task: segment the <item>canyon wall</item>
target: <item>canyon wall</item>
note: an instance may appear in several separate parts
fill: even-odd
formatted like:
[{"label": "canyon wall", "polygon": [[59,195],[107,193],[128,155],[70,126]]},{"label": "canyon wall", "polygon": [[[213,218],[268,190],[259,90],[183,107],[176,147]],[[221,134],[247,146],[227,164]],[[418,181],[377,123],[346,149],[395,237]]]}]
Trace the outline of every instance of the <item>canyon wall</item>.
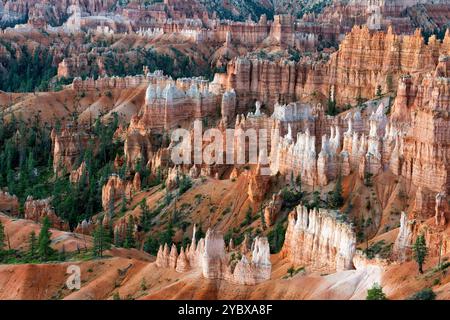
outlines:
[{"label": "canyon wall", "polygon": [[259,100],[270,108],[275,102],[286,103],[297,101],[306,98],[313,93],[320,94],[325,101],[331,96],[331,91],[338,105],[343,105],[347,103],[354,103],[360,98],[373,98],[378,88],[385,92],[396,90],[397,83],[400,76],[404,74],[421,75],[436,68],[440,55],[450,55],[450,31],[446,35],[442,43],[432,36],[427,45],[418,30],[412,35],[395,35],[391,28],[386,32],[372,32],[366,26],[360,27],[355,26],[345,37],[341,43],[338,51],[321,61],[314,60],[309,57],[304,57],[298,62],[282,60],[273,61],[242,57],[236,58],[229,63],[226,78],[216,78],[229,89],[234,88],[238,99],[238,108],[244,110],[252,100]]},{"label": "canyon wall", "polygon": [[102,206],[105,212],[109,212],[114,210],[116,202],[123,199],[130,200],[133,196],[133,195],[141,190],[141,182],[139,173],[138,172],[134,175],[133,179],[128,181],[123,179],[119,176],[115,174],[111,175],[108,180],[106,184],[102,188]]},{"label": "canyon wall", "polygon": [[11,195],[7,192],[3,191],[0,190],[0,212],[7,214],[7,215],[16,216],[19,214],[19,203],[18,199],[15,195]]},{"label": "canyon wall", "polygon": [[191,245],[186,248],[182,248],[179,255],[175,245],[172,245],[171,250],[167,244],[160,247],[157,256],[156,265],[161,268],[167,268],[176,269],[177,272],[186,272],[190,270],[199,270],[206,279],[222,279],[233,283],[247,285],[254,285],[270,279],[271,273],[270,250],[267,238],[258,237],[253,241],[251,259],[244,255],[239,259],[237,252],[229,248],[227,253],[222,233],[212,230],[208,230],[205,238],[197,243],[195,239],[195,226],[194,228],[194,234]]},{"label": "canyon wall", "polygon": [[84,151],[91,138],[88,134],[77,132],[67,129],[62,129],[60,133],[58,133],[53,129],[51,133],[53,157],[53,166],[55,174],[59,174],[64,171],[69,172],[76,169],[74,166],[76,165],[80,157]]},{"label": "canyon wall", "polygon": [[69,225],[56,215],[55,211],[51,205],[51,199],[34,200],[32,196],[28,196],[24,205],[24,219],[30,220],[41,223],[46,216],[49,220],[52,228],[60,230],[69,231]]},{"label": "canyon wall", "polygon": [[419,84],[415,85],[405,79],[401,82],[403,87],[401,93],[408,92],[398,96],[393,108],[394,117],[400,124],[410,121],[411,125],[405,136],[402,150],[404,160],[401,170],[401,174],[410,180],[416,185],[430,190],[436,193],[450,190],[450,168],[449,164],[450,154],[450,146],[449,142],[450,136],[450,120],[448,115],[450,111],[450,56],[441,56],[439,64],[434,71],[426,76]]},{"label": "canyon wall", "polygon": [[331,272],[353,269],[353,258],[356,248],[356,235],[351,226],[345,222],[339,220],[338,212],[321,209],[308,210],[306,207],[298,206],[294,211],[289,214],[288,227],[286,232],[285,241],[281,254],[285,258],[296,266],[306,266],[310,271]]}]

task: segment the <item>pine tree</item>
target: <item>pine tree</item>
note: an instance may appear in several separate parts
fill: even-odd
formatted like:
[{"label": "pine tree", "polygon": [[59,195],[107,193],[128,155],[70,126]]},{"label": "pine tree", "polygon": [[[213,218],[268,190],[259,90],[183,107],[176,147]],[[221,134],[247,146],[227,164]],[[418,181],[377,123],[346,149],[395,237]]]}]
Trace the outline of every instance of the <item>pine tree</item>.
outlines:
[{"label": "pine tree", "polygon": [[265,219],[264,210],[262,205],[261,203],[260,210],[260,215],[261,223],[263,230],[266,229],[267,225]]},{"label": "pine tree", "polygon": [[376,95],[378,99],[380,99],[382,95],[382,90],[380,85],[378,85],[376,91]]},{"label": "pine tree", "polygon": [[94,256],[99,257],[103,257],[103,252],[111,248],[111,240],[109,234],[109,233],[105,228],[101,222],[100,222],[98,226],[94,232]]},{"label": "pine tree", "polygon": [[344,199],[342,193],[342,179],[340,175],[339,176],[336,182],[332,195],[332,205],[334,209],[338,209],[340,207],[344,204]]},{"label": "pine tree", "polygon": [[144,251],[152,255],[156,256],[157,253],[159,248],[159,241],[151,236],[149,236],[146,241],[144,245]]},{"label": "pine tree", "polygon": [[50,221],[48,217],[44,217],[38,240],[38,254],[41,260],[45,261],[49,259],[53,253],[53,249],[50,247],[51,241],[51,232],[49,231],[50,227]]},{"label": "pine tree", "polygon": [[2,252],[6,246],[5,240],[5,238],[6,240],[4,227],[1,221],[0,222],[0,252]]},{"label": "pine tree", "polygon": [[382,287],[377,283],[375,283],[372,287],[372,288],[367,290],[367,295],[366,300],[387,300],[386,296],[382,290]]},{"label": "pine tree", "polygon": [[299,174],[296,179],[296,189],[299,194],[302,190],[302,185],[301,174]]},{"label": "pine tree", "polygon": [[124,244],[124,248],[134,248],[136,245],[134,237],[134,220],[132,216],[129,216],[126,232]]},{"label": "pine tree", "polygon": [[64,243],[61,250],[59,253],[59,255],[58,260],[61,261],[65,261],[66,259],[66,253]]},{"label": "pine tree", "polygon": [[[167,229],[162,233],[160,235],[159,240],[160,244],[165,245],[163,244],[168,244],[168,245],[172,244],[172,239],[175,234],[175,230],[174,232],[172,221],[171,223],[171,220],[167,226]],[[200,230],[196,233],[199,234]]]},{"label": "pine tree", "polygon": [[316,191],[313,192],[313,200],[311,204],[311,208],[315,208],[319,209],[321,197],[320,199],[320,192],[316,190]]},{"label": "pine tree", "polygon": [[123,194],[121,207],[120,211],[122,216],[126,213],[127,209],[127,202],[125,194]]},{"label": "pine tree", "polygon": [[122,247],[123,245],[123,243],[119,232],[117,231],[118,232],[114,232],[114,245],[117,247]]},{"label": "pine tree", "polygon": [[30,235],[29,240],[29,249],[28,254],[30,258],[30,259],[34,259],[36,257],[37,253],[37,240],[35,231],[33,230]]},{"label": "pine tree", "polygon": [[294,180],[294,175],[293,171],[291,171],[290,178],[290,187],[293,188],[295,187]]},{"label": "pine tree", "polygon": [[428,254],[428,251],[425,238],[423,234],[419,235],[415,242],[413,246],[414,259],[415,259],[417,263],[419,268],[419,271],[422,275],[423,271],[423,265]]},{"label": "pine tree", "polygon": [[151,224],[151,211],[150,211],[145,199],[143,199],[140,204],[140,207],[142,211],[141,218],[141,225],[144,231],[147,232],[150,230]]}]

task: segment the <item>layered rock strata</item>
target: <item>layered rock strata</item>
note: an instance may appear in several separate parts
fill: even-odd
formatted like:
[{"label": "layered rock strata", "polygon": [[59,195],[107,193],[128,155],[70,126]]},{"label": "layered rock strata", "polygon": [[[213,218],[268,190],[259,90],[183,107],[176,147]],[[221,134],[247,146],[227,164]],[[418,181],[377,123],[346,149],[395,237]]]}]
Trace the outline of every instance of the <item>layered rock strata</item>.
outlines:
[{"label": "layered rock strata", "polygon": [[270,279],[271,273],[270,251],[268,242],[266,238],[256,238],[253,243],[253,251],[250,259],[243,255],[240,260],[236,260],[236,252],[226,252],[225,244],[221,233],[213,230],[208,230],[206,237],[197,243],[195,239],[195,227],[192,244],[185,249],[182,248],[179,255],[175,246],[170,249],[167,244],[160,247],[157,256],[156,265],[161,268],[169,268],[174,269],[178,272],[186,272],[190,270],[199,270],[205,278],[210,279],[225,280],[233,283],[247,285],[254,285]]},{"label": "layered rock strata", "polygon": [[337,212],[320,209],[309,210],[305,207],[299,206],[289,215],[288,226],[285,238],[285,242],[282,250],[281,255],[297,266],[306,266],[310,271],[332,272],[353,269],[352,261],[356,248],[356,235],[350,224],[340,221]]},{"label": "layered rock strata", "polygon": [[69,231],[69,225],[57,216],[51,204],[51,199],[34,200],[32,196],[28,196],[24,205],[24,219],[31,220],[42,224],[43,219],[47,217],[50,222],[52,227],[60,230]]}]

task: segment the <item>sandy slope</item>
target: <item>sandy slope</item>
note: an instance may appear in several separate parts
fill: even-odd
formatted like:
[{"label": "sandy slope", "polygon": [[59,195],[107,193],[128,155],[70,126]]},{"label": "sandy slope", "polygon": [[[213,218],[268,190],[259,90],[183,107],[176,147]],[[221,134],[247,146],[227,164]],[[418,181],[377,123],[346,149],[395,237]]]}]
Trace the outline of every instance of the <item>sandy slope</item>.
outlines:
[{"label": "sandy slope", "polygon": [[[16,249],[27,250],[28,246],[28,242],[31,232],[34,231],[38,237],[42,225],[29,220],[17,219],[12,218],[0,213],[0,219],[4,226],[9,240],[9,243],[12,249]],[[52,247],[57,250],[61,250],[63,245],[66,252],[71,252],[77,250],[77,248],[83,249],[92,247],[92,237],[53,229],[51,229],[52,235]]]}]

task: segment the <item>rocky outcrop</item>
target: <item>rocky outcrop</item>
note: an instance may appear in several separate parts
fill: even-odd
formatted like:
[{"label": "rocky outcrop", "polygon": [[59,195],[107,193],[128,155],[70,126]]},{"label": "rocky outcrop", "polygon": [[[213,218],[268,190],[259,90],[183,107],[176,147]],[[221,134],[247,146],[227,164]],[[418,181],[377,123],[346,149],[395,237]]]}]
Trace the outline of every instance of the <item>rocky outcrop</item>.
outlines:
[{"label": "rocky outcrop", "polygon": [[209,90],[209,84],[206,80],[193,78],[187,79],[179,79],[175,82],[170,80],[167,84],[157,83],[156,84],[150,83],[147,89],[145,100],[146,104],[143,108],[143,115],[141,120],[147,129],[169,130],[181,125],[186,121],[190,122],[196,119],[201,119],[208,116],[213,116],[217,115],[217,106],[223,98],[219,95],[215,94]]},{"label": "rocky outcrop", "polygon": [[393,256],[397,261],[404,262],[410,254],[411,250],[411,246],[413,233],[413,222],[408,220],[407,215],[402,211],[400,222],[400,229],[393,247]]},{"label": "rocky outcrop", "polygon": [[264,169],[258,164],[252,171],[249,178],[248,193],[247,191],[250,201],[254,203],[258,203],[262,201],[266,196],[266,194],[270,187],[270,175],[265,174],[260,170]]},{"label": "rocky outcrop", "polygon": [[419,235],[424,235],[429,257],[438,257],[447,255],[450,251],[450,237],[444,226],[440,225],[436,225],[435,219],[431,219],[423,221],[410,217],[402,212],[399,232],[394,244],[393,251],[393,259],[402,262],[412,259],[412,249],[416,240]]},{"label": "rocky outcrop", "polygon": [[271,169],[273,174],[279,172],[287,176],[292,175],[296,177],[300,176],[303,182],[310,185],[319,185],[324,186],[337,177],[339,172],[339,166],[340,160],[339,156],[341,141],[339,128],[331,127],[331,136],[326,135],[322,136],[321,147],[321,152],[317,155],[316,150],[316,137],[310,134],[309,128],[307,128],[305,133],[298,133],[295,141],[292,136],[292,130],[289,129],[287,135],[283,137],[274,136],[272,142],[275,147],[271,151]]},{"label": "rocky outcrop", "polygon": [[89,175],[87,171],[86,163],[87,162],[83,161],[78,169],[74,170],[70,173],[70,178],[71,183],[75,183],[73,184],[79,183],[82,181],[86,182],[84,183],[89,183]]},{"label": "rocky outcrop", "polygon": [[7,214],[7,215],[16,216],[19,214],[19,203],[18,198],[14,195],[10,195],[8,192],[0,190],[0,212]]},{"label": "rocky outcrop", "polygon": [[438,226],[445,226],[447,222],[450,217],[449,214],[450,214],[449,201],[447,198],[447,196],[446,192],[441,192],[436,195],[435,214],[435,224]]},{"label": "rocky outcrop", "polygon": [[279,193],[272,195],[272,199],[269,203],[264,209],[264,220],[267,226],[273,226],[275,222],[282,207],[283,201],[281,191]]},{"label": "rocky outcrop", "polygon": [[402,141],[401,151],[404,160],[401,165],[401,175],[412,181],[417,186],[427,188],[436,193],[445,190],[450,190],[450,170],[448,158],[450,157],[450,147],[448,143],[450,135],[449,127],[450,121],[448,114],[450,110],[450,64],[447,58],[442,57],[439,65],[433,74],[425,77],[419,85],[406,84],[409,98],[407,100],[402,97],[394,105],[394,115],[404,113],[403,119],[397,117],[396,120],[404,127],[410,118],[410,127]]},{"label": "rocky outcrop", "polygon": [[84,219],[81,223],[80,222],[74,230],[74,233],[86,235],[90,235],[92,234],[94,230],[96,225],[95,224],[92,220],[88,220]]},{"label": "rocky outcrop", "polygon": [[59,174],[65,169],[67,173],[75,169],[74,166],[77,162],[79,158],[82,154],[91,138],[89,135],[82,133],[78,133],[67,129],[63,129],[59,135],[54,129],[51,134],[53,154],[53,167],[55,173]]},{"label": "rocky outcrop", "polygon": [[105,211],[108,211],[115,206],[115,202],[120,200],[124,197],[126,197],[126,182],[117,175],[112,175],[109,179],[107,183],[102,187],[102,206]]},{"label": "rocky outcrop", "polygon": [[333,87],[334,98],[339,106],[348,103],[355,104],[358,98],[373,98],[379,86],[383,92],[389,92],[396,89],[397,81],[402,74],[433,71],[438,63],[439,54],[449,54],[450,33],[446,37],[442,43],[432,36],[427,45],[419,31],[412,35],[395,35],[391,28],[384,32],[372,32],[366,27],[354,27],[345,37],[341,43],[337,52],[330,55],[328,60],[318,61],[307,57],[298,62],[282,60],[272,61],[242,57],[236,58],[229,63],[225,83],[227,89],[235,88],[238,103],[237,110],[243,110],[252,100],[257,99],[270,106],[276,102],[289,103],[307,98],[311,93],[320,94],[324,100],[328,98]]},{"label": "rocky outcrop", "polygon": [[51,205],[51,199],[35,200],[29,195],[24,205],[24,219],[30,220],[41,223],[46,216],[48,218],[52,227],[59,230],[68,231],[69,229],[69,225],[57,216],[54,210]]},{"label": "rocky outcrop", "polygon": [[353,268],[352,262],[356,247],[356,235],[351,225],[339,220],[339,213],[335,211],[330,211],[323,209],[318,209],[309,210],[305,207],[299,206],[289,215],[288,226],[285,238],[285,242],[282,250],[281,255],[292,263],[297,266],[304,266],[313,271],[332,272],[344,270],[348,270]]},{"label": "rocky outcrop", "polygon": [[267,238],[256,238],[253,243],[253,251],[250,260],[244,254],[239,261],[235,260],[237,256],[235,251],[231,250],[226,251],[223,235],[219,232],[212,230],[208,230],[205,238],[196,243],[195,238],[195,226],[192,244],[184,250],[182,247],[179,256],[174,244],[169,252],[169,245],[160,246],[159,250],[157,254],[156,265],[161,268],[169,268],[174,269],[178,272],[185,272],[194,269],[200,270],[204,278],[211,279],[222,279],[233,283],[247,285],[254,285],[270,279],[271,273],[270,250]]}]

